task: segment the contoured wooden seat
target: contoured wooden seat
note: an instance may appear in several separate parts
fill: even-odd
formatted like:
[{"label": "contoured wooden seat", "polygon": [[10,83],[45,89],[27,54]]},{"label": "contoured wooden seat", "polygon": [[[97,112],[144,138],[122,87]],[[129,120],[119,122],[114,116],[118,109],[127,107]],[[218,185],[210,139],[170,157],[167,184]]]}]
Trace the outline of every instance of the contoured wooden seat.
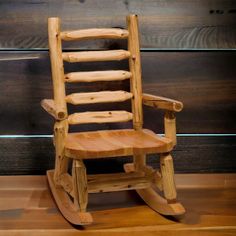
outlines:
[{"label": "contoured wooden seat", "polygon": [[[54,142],[56,155],[55,160],[55,169],[47,171],[47,175],[52,193],[61,212],[68,221],[74,224],[83,225],[92,223],[92,215],[86,211],[88,200],[88,193],[92,193],[116,191],[135,189],[145,202],[154,210],[164,215],[179,215],[185,212],[183,206],[177,201],[174,180],[174,173],[173,162],[170,152],[176,144],[175,112],[181,111],[183,106],[181,102],[162,97],[142,93],[140,54],[138,32],[138,23],[136,15],[128,15],[127,20],[128,30],[115,28],[105,29],[89,29],[70,31],[60,31],[60,18],[48,18],[49,45],[53,85],[54,99],[45,99],[40,103],[44,109],[55,118],[54,133]],[[100,38],[127,39],[128,43],[128,50],[114,50],[79,52],[62,52],[62,41],[75,40],[98,39]],[[89,159],[113,157],[129,156],[133,156],[133,163],[124,164],[125,173],[94,175],[87,175],[83,159]],[[130,91],[106,91],[74,93],[67,96],[64,83],[78,83],[82,82],[89,83],[100,81],[114,81],[117,80],[130,80]],[[81,72],[64,72],[63,61],[72,62],[111,61],[128,60],[130,71],[120,70],[91,71]],[[150,130],[143,129],[143,115],[142,104],[165,110],[164,124],[165,128],[165,137],[159,136]],[[131,99],[132,112],[116,110],[108,111],[91,111],[68,114],[67,104],[79,105],[84,104],[120,102]],[[133,120],[133,129],[107,130],[72,133],[68,132],[70,125],[76,125],[94,123],[128,122]],[[152,153],[160,154],[160,172],[146,165],[146,155]],[[73,159],[72,174],[69,174],[69,159]],[[157,188],[162,194],[157,193]]]},{"label": "contoured wooden seat", "polygon": [[65,155],[68,157],[78,159],[89,159],[110,157],[119,156],[124,156],[140,154],[163,153],[168,152],[172,150],[173,146],[172,140],[167,138],[158,136],[150,130],[145,129],[139,130],[125,129],[123,130],[116,130],[102,131],[88,132],[74,133],[68,134],[65,140]]}]

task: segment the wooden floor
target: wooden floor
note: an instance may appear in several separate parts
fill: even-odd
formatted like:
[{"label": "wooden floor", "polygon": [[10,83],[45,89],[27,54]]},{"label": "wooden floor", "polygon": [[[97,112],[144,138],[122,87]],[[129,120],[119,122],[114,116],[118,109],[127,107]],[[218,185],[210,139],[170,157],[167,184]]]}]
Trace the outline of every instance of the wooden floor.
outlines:
[{"label": "wooden floor", "polygon": [[89,208],[94,218],[94,224],[84,227],[74,227],[65,220],[58,211],[50,193],[45,176],[14,176],[10,177],[4,176],[0,177],[0,235],[8,236],[9,235],[55,235],[60,236],[64,235],[68,236],[73,235],[94,235],[105,236],[110,235],[114,236],[127,235],[166,235],[170,236],[175,235],[181,236],[186,235],[236,235],[236,174],[212,174],[208,175],[183,174],[181,175],[176,175],[179,199],[186,208],[187,212],[185,216],[177,219],[170,217],[164,217],[154,212],[146,206],[134,191],[96,194],[90,195],[90,203]]}]

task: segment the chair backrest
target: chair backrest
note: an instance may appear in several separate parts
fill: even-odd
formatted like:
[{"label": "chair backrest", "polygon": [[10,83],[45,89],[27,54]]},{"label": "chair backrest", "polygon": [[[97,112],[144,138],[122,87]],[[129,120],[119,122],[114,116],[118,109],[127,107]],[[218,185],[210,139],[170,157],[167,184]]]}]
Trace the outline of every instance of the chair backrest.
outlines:
[{"label": "chair backrest", "polygon": [[[142,92],[141,73],[140,52],[138,30],[138,21],[136,15],[129,15],[127,18],[127,29],[107,28],[87,29],[71,31],[60,31],[60,18],[48,18],[49,46],[53,84],[54,100],[59,119],[63,119],[67,118],[69,124],[99,123],[122,122],[133,120],[133,125],[134,129],[141,129],[143,124],[142,103]],[[62,41],[93,39],[99,38],[127,39],[128,43],[128,50],[117,50],[78,52],[62,52]],[[105,81],[124,80],[130,79],[130,92],[122,91],[105,91],[85,93],[74,93],[66,96],[65,87],[65,83],[86,82]],[[125,59],[129,59],[129,71],[119,70],[99,71],[77,72],[65,73],[64,68],[63,61],[72,62],[110,61]],[[125,111],[81,112],[68,115],[67,108],[67,103],[76,104],[74,105],[111,102],[118,102],[127,100],[131,98],[132,109],[132,113]]]}]

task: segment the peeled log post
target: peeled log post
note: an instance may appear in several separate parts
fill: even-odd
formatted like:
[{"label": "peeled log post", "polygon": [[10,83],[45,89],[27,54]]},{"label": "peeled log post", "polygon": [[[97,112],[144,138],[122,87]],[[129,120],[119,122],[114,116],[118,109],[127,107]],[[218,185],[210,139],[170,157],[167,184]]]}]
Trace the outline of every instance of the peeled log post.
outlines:
[{"label": "peeled log post", "polygon": [[62,56],[62,49],[60,35],[60,19],[58,18],[49,18],[48,21],[48,28],[49,48],[51,64],[51,68],[53,84],[54,100],[55,104],[55,108],[57,115],[61,119],[65,119],[67,116],[67,108],[65,100],[65,93],[64,74],[64,70]]}]

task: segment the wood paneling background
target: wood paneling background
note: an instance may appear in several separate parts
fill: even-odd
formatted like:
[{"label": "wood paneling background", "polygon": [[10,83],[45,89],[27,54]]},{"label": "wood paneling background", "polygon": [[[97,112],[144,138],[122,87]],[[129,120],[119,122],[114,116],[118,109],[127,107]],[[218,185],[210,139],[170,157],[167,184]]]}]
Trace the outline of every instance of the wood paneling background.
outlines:
[{"label": "wood paneling background", "polygon": [[[177,114],[178,133],[236,133],[236,125],[234,121],[236,120],[236,84],[235,80],[236,70],[236,52],[200,52],[196,51],[192,52],[155,52],[142,52],[143,80],[143,88],[144,92],[165,96],[181,100],[184,104],[184,109],[181,113]],[[53,121],[48,115],[40,106],[40,101],[44,98],[52,98],[52,87],[50,75],[50,64],[47,52],[41,52],[33,53],[25,52],[9,53],[4,52],[0,54],[0,85],[2,89],[0,97],[1,98],[0,109],[0,126],[1,134],[51,134]],[[68,91],[92,91],[101,90],[129,89],[128,82],[103,83],[92,84],[73,84]],[[163,133],[163,114],[151,108],[146,108],[144,116],[145,120],[145,126],[154,130],[159,133]],[[66,64],[66,71],[86,70],[108,68],[126,68],[126,63],[106,63],[96,63]],[[104,106],[84,106],[80,107],[76,106],[76,109],[84,110],[89,109],[104,109]],[[105,105],[111,109],[117,109],[109,104]],[[117,103],[117,107],[123,105]],[[128,107],[129,103],[124,106]]]},{"label": "wood paneling background", "polygon": [[[0,2],[1,13],[0,24],[1,33],[0,38],[0,44],[1,48],[43,48],[47,47],[47,18],[51,16],[58,16],[62,18],[62,25],[64,29],[71,29],[95,27],[125,27],[125,16],[130,13],[134,13],[139,15],[140,22],[141,46],[145,48],[231,48],[236,46],[236,2],[233,0],[182,0],[120,0],[62,0],[59,2],[55,0],[27,0],[23,1],[15,0],[1,1]],[[109,41],[97,41],[90,44],[90,48],[101,47],[108,47]],[[79,44],[81,48],[88,47],[84,44]],[[69,47],[79,47],[70,44]]]},{"label": "wood paneling background", "polygon": [[[53,150],[51,138],[38,138],[38,135],[52,134],[53,120],[40,108],[40,99],[52,97],[52,86],[50,76],[50,66],[47,45],[47,17],[52,16],[61,16],[63,29],[77,29],[91,27],[125,27],[125,16],[129,13],[139,14],[142,54],[143,90],[146,92],[178,99],[184,102],[184,110],[177,117],[177,133],[186,135],[178,138],[179,144],[174,152],[176,171],[181,172],[232,172],[236,170],[234,149],[236,145],[236,121],[236,51],[234,51],[236,43],[236,2],[232,0],[177,0],[173,1],[153,0],[142,1],[136,0],[115,1],[101,0],[70,1],[38,0],[18,1],[14,0],[6,1],[0,0],[1,15],[0,20],[0,139],[0,174],[42,174],[53,165]],[[95,40],[86,42],[64,44],[64,49],[82,50],[87,49],[105,48],[114,49],[126,46],[124,41]],[[84,84],[69,86],[69,91],[130,89],[127,82]],[[144,109],[145,126],[159,133],[163,133],[163,113],[149,108]],[[66,65],[66,71],[84,70],[111,68],[126,68],[128,64],[112,62],[107,63],[86,63]],[[109,171],[111,165],[113,171],[120,170],[126,158],[104,160],[101,164],[96,161],[91,161],[87,163],[91,172],[95,171],[97,166],[100,172]],[[101,129],[127,127],[123,124],[94,126]],[[115,108],[108,104],[104,106],[110,109],[127,108],[129,104],[118,103]],[[70,109],[88,110],[86,109],[99,110],[99,106],[83,106]],[[155,156],[151,156],[149,160],[152,165],[156,166],[158,161]],[[78,126],[79,130],[93,129],[92,126]]]}]

